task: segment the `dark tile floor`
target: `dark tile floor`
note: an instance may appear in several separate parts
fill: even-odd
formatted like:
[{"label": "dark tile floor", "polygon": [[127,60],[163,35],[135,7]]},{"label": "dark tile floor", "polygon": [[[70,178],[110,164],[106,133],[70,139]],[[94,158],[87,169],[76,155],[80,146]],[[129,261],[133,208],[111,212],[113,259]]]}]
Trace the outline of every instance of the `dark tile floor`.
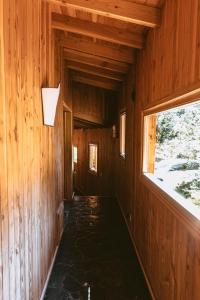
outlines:
[{"label": "dark tile floor", "polygon": [[51,276],[45,296],[45,300],[144,300],[151,299],[130,240],[128,232],[118,206],[114,200],[109,198],[95,197],[80,197],[76,196],[73,203],[66,205],[65,210],[65,229]]}]

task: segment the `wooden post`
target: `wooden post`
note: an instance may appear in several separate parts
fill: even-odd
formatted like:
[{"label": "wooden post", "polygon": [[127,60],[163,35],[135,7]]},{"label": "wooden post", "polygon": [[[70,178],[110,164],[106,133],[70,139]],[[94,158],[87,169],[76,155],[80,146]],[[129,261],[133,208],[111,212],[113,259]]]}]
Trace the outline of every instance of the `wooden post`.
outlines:
[{"label": "wooden post", "polygon": [[144,144],[144,160],[145,164],[144,168],[144,172],[150,173],[154,173],[155,158],[156,140],[156,114],[152,114],[154,115],[146,116],[145,119],[145,123],[144,128],[145,132],[144,133],[145,137]]}]

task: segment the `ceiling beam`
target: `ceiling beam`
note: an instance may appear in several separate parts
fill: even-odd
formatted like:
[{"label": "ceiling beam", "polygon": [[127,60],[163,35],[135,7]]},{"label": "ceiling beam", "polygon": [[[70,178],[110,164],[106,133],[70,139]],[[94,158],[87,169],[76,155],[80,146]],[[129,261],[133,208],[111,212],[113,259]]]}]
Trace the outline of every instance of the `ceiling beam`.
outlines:
[{"label": "ceiling beam", "polygon": [[52,28],[64,31],[69,32],[85,35],[91,37],[110,42],[130,47],[139,49],[143,48],[144,44],[144,38],[142,34],[136,33],[131,33],[126,30],[122,30],[115,27],[108,26],[103,24],[96,23],[79,19],[64,15],[53,13],[52,16]]},{"label": "ceiling beam", "polygon": [[124,81],[125,77],[125,76],[119,73],[112,71],[103,69],[99,67],[90,66],[83,63],[80,63],[67,61],[66,65],[67,67],[68,68],[72,70],[81,71],[88,74],[99,75],[99,76],[111,79],[118,81]]},{"label": "ceiling beam", "polygon": [[78,82],[89,85],[105,89],[110,90],[118,91],[120,87],[120,85],[119,83],[115,81],[110,79],[106,79],[98,76],[91,75],[81,72],[71,71],[71,77],[72,81],[77,82]]},{"label": "ceiling beam", "polygon": [[121,46],[115,48],[115,47],[108,46],[103,44],[91,42],[92,41],[84,40],[79,38],[71,37],[60,37],[60,45],[67,49],[71,49],[98,56],[107,58],[121,62],[132,64],[134,63],[134,54],[133,49]]},{"label": "ceiling beam", "polygon": [[89,54],[75,50],[71,49],[64,49],[64,59],[72,61],[77,62],[83,63],[88,65],[100,67],[104,69],[109,70],[115,71],[121,73],[126,73],[129,71],[130,65],[122,62],[115,61],[111,59],[105,58],[98,56],[92,55],[94,54]]},{"label": "ceiling beam", "polygon": [[136,24],[142,25],[153,28],[159,26],[161,21],[161,13],[159,8],[152,7],[142,4],[135,3],[125,0],[117,0],[113,1],[107,0],[50,0],[51,2],[60,4],[67,7],[71,7],[79,10],[116,19]]}]

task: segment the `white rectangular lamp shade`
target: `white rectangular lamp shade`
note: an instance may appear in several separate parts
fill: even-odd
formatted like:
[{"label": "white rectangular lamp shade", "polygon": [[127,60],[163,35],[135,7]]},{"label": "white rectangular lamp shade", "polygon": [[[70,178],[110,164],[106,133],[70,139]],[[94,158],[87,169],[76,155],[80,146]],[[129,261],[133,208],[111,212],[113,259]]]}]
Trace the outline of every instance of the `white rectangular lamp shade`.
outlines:
[{"label": "white rectangular lamp shade", "polygon": [[44,125],[53,126],[54,126],[56,111],[58,101],[60,92],[60,83],[58,87],[59,88],[42,88],[42,95],[43,107]]}]

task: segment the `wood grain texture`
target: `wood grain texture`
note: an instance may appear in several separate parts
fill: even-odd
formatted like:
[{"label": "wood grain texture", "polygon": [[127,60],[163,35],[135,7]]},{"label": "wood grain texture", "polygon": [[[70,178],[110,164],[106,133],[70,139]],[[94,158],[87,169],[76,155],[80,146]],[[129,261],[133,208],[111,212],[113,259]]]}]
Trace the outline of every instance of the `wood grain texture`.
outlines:
[{"label": "wood grain texture", "polygon": [[72,70],[70,73],[73,82],[77,82],[92,86],[97,87],[108,90],[117,91],[119,91],[121,84],[121,83],[114,80],[102,77],[98,75],[94,75],[84,72],[76,71]]},{"label": "wood grain texture", "polygon": [[133,48],[137,48],[139,49],[143,48],[144,44],[144,38],[142,34],[136,33],[131,33],[125,30],[121,30],[117,28],[93,22],[87,21],[82,20],[68,16],[65,16],[61,14],[52,13],[52,28],[60,30],[67,32],[71,32],[83,35],[114,43],[126,46]]},{"label": "wood grain texture", "polygon": [[73,115],[72,117],[72,112],[66,111],[64,111],[64,116],[63,114],[64,120],[64,199],[68,201],[71,201],[73,192],[73,186],[72,169],[72,133],[73,127],[72,129],[73,123],[73,119],[72,121]]},{"label": "wood grain texture", "polygon": [[109,91],[79,83],[73,83],[72,87],[72,91],[73,107],[72,105],[73,113],[73,117],[76,119],[92,123],[93,125],[102,126],[112,126],[116,119],[117,111],[116,109],[118,98],[115,92]]},{"label": "wood grain texture", "polygon": [[105,69],[115,71],[121,73],[127,73],[129,69],[130,65],[126,63],[116,61],[112,59],[107,58],[95,55],[96,54],[90,54],[75,50],[71,49],[64,49],[64,57],[66,60],[83,63],[88,65],[100,67]]},{"label": "wood grain texture", "polygon": [[73,117],[79,119],[80,119],[101,125],[103,125],[105,121],[105,91],[101,89],[86,85],[78,83],[73,83],[72,89],[73,107]]},{"label": "wood grain texture", "polygon": [[[9,1],[1,1],[0,12],[0,62],[1,66],[0,73],[0,156],[1,163],[0,180],[0,194],[1,212],[0,227],[1,231],[0,240],[0,299],[7,300],[39,299],[47,277],[48,270],[62,230],[62,208],[57,212],[63,199],[62,166],[62,117],[62,110],[59,102],[55,128],[50,128],[43,126],[41,91],[41,86],[57,85],[60,80],[60,65],[54,67],[54,52],[51,46],[54,45],[54,36],[50,34],[50,16],[49,5],[42,1]],[[55,50],[55,56],[60,52]]]},{"label": "wood grain texture", "polygon": [[160,25],[160,11],[158,8],[145,5],[124,0],[116,0],[114,2],[107,0],[76,0],[51,0],[52,3],[56,3],[64,5],[69,8],[71,7],[83,11],[93,13],[104,16],[132,23],[146,26],[151,27],[155,27]]},{"label": "wood grain texture", "polygon": [[133,64],[134,62],[134,53],[132,49],[124,46],[117,47],[113,47],[109,45],[106,45],[98,43],[91,42],[91,41],[70,36],[66,37],[61,35],[60,40],[62,47],[69,49],[75,50],[94,55],[98,56],[103,57],[121,62],[124,62],[129,64]]},{"label": "wood grain texture", "polygon": [[6,152],[6,119],[5,104],[6,106],[5,99],[5,68],[4,61],[5,57],[4,48],[4,43],[3,20],[4,4],[1,0],[0,7],[0,97],[1,101],[0,102],[0,159],[1,163],[0,182],[0,233],[1,231],[0,240],[0,299],[9,299],[9,257],[8,248],[9,242],[8,219],[8,210],[7,181],[7,175]]},{"label": "wood grain texture", "polygon": [[89,74],[95,75],[114,80],[119,81],[119,82],[124,81],[125,78],[126,77],[121,74],[114,71],[103,69],[105,68],[91,66],[80,62],[67,62],[66,65],[69,69],[83,72]]},{"label": "wood grain texture", "polygon": [[[78,147],[78,162],[76,168],[76,173],[74,178],[75,188],[79,191],[86,195],[104,195],[113,196],[113,181],[110,179],[113,178],[113,163],[114,145],[114,141],[112,138],[112,132],[111,128],[104,128],[100,129],[78,129],[74,130],[73,139],[73,145]],[[89,143],[98,144],[98,168],[97,175],[89,171]]]},{"label": "wood grain texture", "polygon": [[[148,34],[146,48],[137,55],[136,82],[136,100],[134,105],[129,97],[124,94],[121,98],[121,107],[125,106],[129,113],[131,104],[135,107],[127,117],[127,122],[132,122],[132,130],[127,130],[127,148],[128,154],[124,163],[117,158],[117,169],[116,174],[121,174],[120,178],[116,177],[116,184],[117,196],[123,208],[124,214],[127,218],[131,215],[131,221],[128,221],[130,230],[146,274],[152,288],[155,299],[170,300],[176,300],[199,299],[200,288],[198,280],[200,273],[199,259],[200,255],[200,240],[199,236],[200,222],[191,216],[183,209],[163,196],[158,190],[153,189],[153,183],[146,184],[140,177],[142,165],[142,146],[143,142],[142,129],[142,112],[146,107],[150,108],[165,101],[169,97],[173,96],[200,84],[200,71],[199,50],[200,36],[199,32],[200,12],[199,1],[184,2],[167,0],[163,10],[163,18],[161,27]],[[134,83],[129,81],[125,86],[126,91],[133,90]],[[127,186],[127,179],[123,180],[127,173],[131,176],[130,183]]]}]

